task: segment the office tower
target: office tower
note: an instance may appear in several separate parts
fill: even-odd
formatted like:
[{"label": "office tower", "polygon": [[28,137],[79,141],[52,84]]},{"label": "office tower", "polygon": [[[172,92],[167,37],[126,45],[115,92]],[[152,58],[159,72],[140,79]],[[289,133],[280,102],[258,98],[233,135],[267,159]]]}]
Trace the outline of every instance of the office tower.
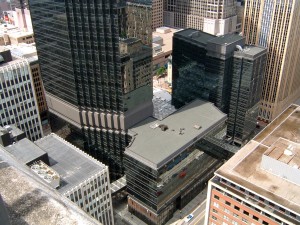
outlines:
[{"label": "office tower", "polygon": [[[37,0],[29,1],[36,43],[49,110],[52,114],[56,115],[72,125],[72,129],[76,130],[84,136],[84,146],[86,150],[98,159],[108,164],[112,177],[117,177],[123,174],[124,169],[122,160],[124,148],[131,141],[126,129],[152,114],[152,73],[147,74],[137,71],[139,67],[143,68],[147,66],[151,67],[151,47],[139,46],[142,51],[141,57],[137,62],[138,56],[136,50],[131,50],[126,54],[120,50],[120,40],[125,43],[126,29],[126,0],[98,0],[91,2],[83,2],[79,4],[69,0],[57,2],[53,1],[41,2]],[[131,60],[134,70],[126,70],[127,62]],[[140,81],[137,85],[130,82],[127,77]],[[130,90],[126,89],[127,85],[131,85]],[[149,57],[145,52],[150,51]]]},{"label": "office tower", "polygon": [[197,143],[212,130],[226,122],[226,115],[219,110],[211,103],[198,100],[196,100],[185,106],[176,112],[161,120],[157,120],[151,117],[132,127],[129,131],[136,135],[125,151],[125,162],[128,197],[128,211],[137,216],[147,224],[156,225],[165,224],[173,215],[176,210],[181,209],[205,187],[205,183],[212,177],[213,173],[224,162],[220,159],[212,156],[202,151]]},{"label": "office tower", "polygon": [[299,164],[300,154],[300,134],[298,129],[300,125],[300,106],[296,105],[292,105],[271,123],[218,170],[215,172],[215,176],[210,181],[208,187],[205,225],[212,224],[265,224],[263,225],[274,224],[300,224],[300,198],[299,194],[300,190],[299,184],[300,178]]},{"label": "office tower", "polygon": [[134,37],[142,40],[142,42],[146,45],[151,45],[152,43],[152,8],[151,1],[139,1],[135,0],[137,1],[128,1],[126,4],[126,12],[127,16],[126,20],[127,32],[126,37]]},{"label": "office tower", "polygon": [[10,46],[5,46],[10,50],[13,56],[25,58],[28,60],[30,66],[33,83],[34,88],[36,95],[37,103],[41,120],[43,128],[44,134],[48,131],[47,127],[49,126],[48,117],[48,110],[47,105],[44,88],[42,81],[40,67],[35,46],[31,44],[24,44],[20,45]]},{"label": "office tower", "polygon": [[257,126],[258,108],[259,106],[261,89],[266,59],[267,49],[253,46],[249,46],[244,48],[241,48],[234,52],[232,66],[232,78],[230,98],[229,107],[227,136],[232,137],[232,140],[236,143],[242,144],[244,140],[246,143],[249,136],[250,136]]},{"label": "office tower", "polygon": [[251,0],[247,0],[245,4],[245,13],[243,25],[243,34],[246,39],[246,43],[258,45],[268,48],[268,54],[262,93],[261,98],[261,103],[259,115],[262,121],[269,122],[275,118],[287,107],[293,102],[300,97],[300,91],[299,87],[300,83],[299,69],[300,61],[300,49],[298,37],[300,30],[300,2],[296,0],[285,1],[265,0],[261,1]]},{"label": "office tower", "polygon": [[164,7],[163,22],[165,26],[168,26],[180,28],[192,28],[200,30],[215,35],[222,35],[236,31],[237,20],[236,5],[237,4],[236,0],[218,1],[220,0],[206,1],[208,0],[190,1],[186,1],[164,0]]},{"label": "office tower", "polygon": [[43,133],[38,108],[37,101],[32,78],[29,62],[25,59],[12,57],[10,50],[4,50],[2,49],[0,53],[0,76],[1,80],[0,85],[0,112],[1,116],[0,121],[0,125],[3,126],[14,124],[23,131],[24,131],[29,139],[34,141],[42,137]]},{"label": "office tower", "polygon": [[193,29],[187,29],[174,34],[172,65],[173,69],[172,78],[172,102],[176,108],[181,107],[187,103],[197,98],[212,102],[223,112],[228,114],[230,126],[227,135],[240,143],[245,141],[255,128],[256,120],[255,116],[258,112],[258,108],[254,106],[259,102],[260,87],[263,74],[263,69],[265,64],[264,55],[267,53],[265,49],[252,46],[245,46],[244,42],[244,38],[237,34],[229,34],[218,37]]},{"label": "office tower", "polygon": [[54,134],[47,135],[34,143],[27,139],[22,131],[13,126],[9,127],[0,128],[0,143],[5,151],[11,154],[17,160],[19,164],[28,166],[31,169],[30,174],[35,176],[45,184],[53,189],[56,189],[59,194],[67,198],[79,206],[83,210],[97,220],[105,225],[114,225],[109,174],[107,166],[99,162],[66,141]]},{"label": "office tower", "polygon": [[163,26],[163,22],[164,6],[164,0],[152,0],[152,27],[153,31],[155,29]]}]

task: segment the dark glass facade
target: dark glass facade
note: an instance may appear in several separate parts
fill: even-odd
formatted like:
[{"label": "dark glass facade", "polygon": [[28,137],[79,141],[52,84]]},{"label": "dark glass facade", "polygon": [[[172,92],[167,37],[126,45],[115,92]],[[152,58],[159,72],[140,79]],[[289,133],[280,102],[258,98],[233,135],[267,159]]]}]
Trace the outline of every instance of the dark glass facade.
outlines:
[{"label": "dark glass facade", "polygon": [[[183,32],[178,32],[174,34],[173,41],[173,61],[172,102],[176,108],[180,108],[187,103],[197,98],[213,102],[219,109],[225,113],[229,111],[230,88],[231,79],[232,53],[227,48],[224,53],[216,48],[211,47],[212,45],[221,46],[222,44],[218,37],[190,29]],[[232,45],[243,43],[243,38],[238,36],[231,44]]]},{"label": "dark glass facade", "polygon": [[223,112],[228,114],[228,123],[227,136],[237,143],[241,144],[248,139],[255,129],[258,113],[257,109],[261,92],[261,88],[263,75],[263,69],[265,65],[265,49],[252,46],[245,47],[244,38],[236,34],[228,34],[223,36],[217,37],[198,31],[191,29],[187,29],[180,32],[175,33],[173,39],[173,80],[172,101],[176,108],[181,107],[187,103],[197,98],[212,102]]},{"label": "dark glass facade", "polygon": [[[126,155],[125,160],[127,188],[130,198],[128,206],[130,212],[136,215],[148,224],[158,225],[165,224],[168,220],[172,218],[174,213],[177,209],[181,209],[197,195],[205,187],[205,183],[212,177],[215,170],[222,164],[222,160],[217,159],[203,152],[196,147],[196,143],[186,149],[180,154],[158,169],[155,170],[145,165],[139,161]],[[147,213],[143,213],[136,204],[146,205]]]},{"label": "dark glass facade", "polygon": [[[145,113],[143,112],[126,120],[126,115],[136,113],[143,104],[151,102],[152,98],[152,88],[151,73],[139,73],[140,65],[151,68],[151,48],[140,47],[143,56],[138,59],[130,51],[126,56],[133,60],[128,78],[133,76],[137,80],[144,80],[127,91],[126,86],[130,81],[126,79],[124,58],[120,51],[120,41],[127,37],[126,0],[98,0],[92,1],[86,0],[82,1],[62,0],[30,0],[30,7],[37,49],[41,66],[42,77],[47,94],[75,108],[80,115],[77,127],[81,127],[82,133],[84,137],[85,149],[98,159],[109,165],[112,172],[121,175],[124,171],[122,159],[123,152],[130,138],[126,132],[126,125],[135,123],[133,117],[138,121],[150,115],[149,110]],[[66,110],[60,110],[62,116],[68,117],[63,113],[70,113]],[[105,114],[101,120],[99,114]]]},{"label": "dark glass facade", "polygon": [[[247,51],[242,52],[237,50],[234,55],[232,75],[232,85],[230,103],[230,108],[228,116],[228,124],[227,135],[233,138],[233,142],[234,141],[240,144],[248,139],[255,129],[256,125],[256,120],[258,116],[258,108],[260,99],[260,95],[262,86],[263,72],[265,67],[266,57],[266,50],[258,48],[252,47]],[[256,55],[251,55],[251,51],[254,49],[256,49]]]}]

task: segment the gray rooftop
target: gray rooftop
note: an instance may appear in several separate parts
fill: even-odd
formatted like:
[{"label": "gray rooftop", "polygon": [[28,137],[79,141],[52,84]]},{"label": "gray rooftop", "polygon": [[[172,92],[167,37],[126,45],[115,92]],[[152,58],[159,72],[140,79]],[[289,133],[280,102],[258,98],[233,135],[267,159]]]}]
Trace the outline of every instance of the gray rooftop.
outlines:
[{"label": "gray rooftop", "polygon": [[[76,205],[42,182],[38,177],[34,176],[28,167],[18,162],[13,158],[0,146],[0,191],[8,216],[9,221],[11,225],[29,225],[27,224],[52,225],[62,224],[85,225],[100,224],[100,223],[88,215]],[[3,204],[0,216],[0,224],[5,224],[5,214],[3,210]]]},{"label": "gray rooftop", "polygon": [[18,160],[25,164],[26,164],[46,154],[46,152],[44,151],[29,140],[26,138],[23,139],[18,141],[14,144],[6,147],[4,148]]},{"label": "gray rooftop", "polygon": [[177,36],[186,38],[194,40],[196,42],[206,45],[208,41],[214,38],[216,38],[216,36],[209,34],[199,30],[188,28],[174,33],[174,36],[177,37]]},{"label": "gray rooftop", "polygon": [[[282,146],[282,140],[286,140],[296,146],[299,146],[300,140],[300,106],[292,105],[280,115],[251,141],[246,145],[216,172],[216,174],[254,192],[258,195],[268,199],[272,202],[275,202],[285,208],[299,214],[300,210],[300,186],[282,177],[273,174],[261,168],[262,158],[264,154],[269,154],[274,146],[277,146],[277,150],[273,153],[280,154],[280,149],[278,149],[278,143]],[[300,166],[299,163],[299,151],[295,149],[295,155],[292,160],[290,160],[288,164]],[[273,157],[274,158],[280,158],[279,156]],[[294,171],[298,171],[296,167]]]},{"label": "gray rooftop", "polygon": [[35,144],[48,153],[50,165],[56,172],[58,172],[61,178],[61,185],[58,189],[59,193],[64,193],[72,188],[76,186],[85,180],[106,168],[106,166],[88,155],[82,151],[61,138],[54,134],[51,134],[35,142]]},{"label": "gray rooftop", "polygon": [[227,34],[213,38],[214,39],[209,40],[210,43],[213,43],[219,45],[228,45],[244,39],[245,38],[235,33],[231,33],[233,34]]},{"label": "gray rooftop", "polygon": [[237,57],[241,57],[250,59],[254,59],[263,54],[265,54],[267,53],[267,49],[263,47],[251,46],[246,46],[242,51],[238,50],[234,52],[234,56]]},{"label": "gray rooftop", "polygon": [[[160,121],[150,117],[131,128],[129,132],[134,136],[131,143],[126,149],[125,154],[138,160],[150,167],[154,169],[158,169],[181,152],[187,147],[202,137],[221,122],[226,120],[226,115],[219,110],[211,103],[199,100],[195,100],[164,119]],[[165,125],[169,128],[165,131],[162,131],[160,127],[153,129],[156,124]],[[194,128],[195,124],[202,127],[199,129]],[[180,129],[182,129],[182,134],[180,134]]]}]

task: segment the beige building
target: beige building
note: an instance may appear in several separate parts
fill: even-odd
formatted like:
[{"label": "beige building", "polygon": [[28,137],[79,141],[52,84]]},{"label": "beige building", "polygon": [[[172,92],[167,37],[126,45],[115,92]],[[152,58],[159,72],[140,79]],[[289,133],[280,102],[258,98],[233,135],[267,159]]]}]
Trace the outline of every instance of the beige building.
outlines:
[{"label": "beige building", "polygon": [[207,194],[207,201],[205,225],[248,225],[296,225],[300,224],[300,172],[299,168],[300,162],[300,134],[299,130],[300,122],[300,106],[296,105],[291,105],[278,117],[253,139],[238,152],[216,172],[214,177],[209,182]]},{"label": "beige building", "polygon": [[179,30],[167,27],[160,27],[155,30],[152,34],[152,41],[153,59],[153,63],[152,61],[153,66],[153,70],[154,74],[160,67],[166,67],[168,63],[168,59],[171,55],[172,54],[173,42],[173,34]]},{"label": "beige building", "polygon": [[259,118],[266,122],[270,122],[295,100],[300,97],[300,47],[299,43],[300,23],[300,0],[259,0],[247,0],[245,6],[245,11],[243,25],[243,33],[246,38],[246,43],[263,46],[268,48],[268,55],[261,99],[261,108],[259,114]]},{"label": "beige building", "polygon": [[152,29],[154,29],[163,26],[163,4],[164,0],[152,0]]},{"label": "beige building", "polygon": [[200,30],[215,35],[221,35],[232,32],[236,31],[237,21],[236,8],[237,0],[229,0],[225,1],[213,0],[209,1],[205,0],[193,1],[180,0],[176,1],[172,0],[164,0],[164,5],[163,22],[165,26],[175,27],[182,28],[192,28]]}]

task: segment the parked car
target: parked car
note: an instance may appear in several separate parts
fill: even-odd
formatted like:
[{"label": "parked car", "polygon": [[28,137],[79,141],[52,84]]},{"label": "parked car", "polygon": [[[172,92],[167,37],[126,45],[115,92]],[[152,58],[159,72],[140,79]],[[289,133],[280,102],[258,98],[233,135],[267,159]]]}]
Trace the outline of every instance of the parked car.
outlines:
[{"label": "parked car", "polygon": [[193,219],[194,215],[193,214],[189,214],[185,219],[184,221],[187,223]]}]

